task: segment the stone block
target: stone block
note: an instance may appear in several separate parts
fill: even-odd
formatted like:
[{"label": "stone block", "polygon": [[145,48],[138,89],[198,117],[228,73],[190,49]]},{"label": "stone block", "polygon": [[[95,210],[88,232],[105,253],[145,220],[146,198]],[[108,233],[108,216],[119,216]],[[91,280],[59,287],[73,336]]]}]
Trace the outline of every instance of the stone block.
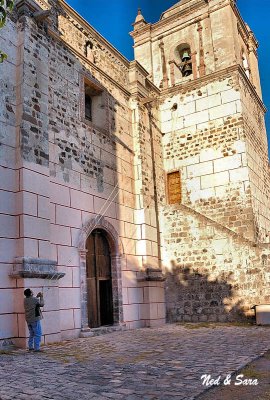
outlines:
[{"label": "stone block", "polygon": [[212,243],[214,252],[217,254],[223,255],[225,251],[228,247],[228,240],[224,239],[214,239]]},{"label": "stone block", "polygon": [[209,148],[207,149],[203,149],[200,154],[200,162],[203,162],[217,159],[222,157],[222,153],[221,150],[217,149]]},{"label": "stone block", "polygon": [[2,167],[1,165],[0,167],[0,189],[5,190],[11,191],[15,191],[18,190],[19,184],[19,171]]},{"label": "stone block", "polygon": [[13,265],[11,264],[5,264],[0,263],[0,289],[12,288],[16,287],[16,281],[9,276],[11,273],[13,269]]},{"label": "stone block", "polygon": [[50,202],[48,198],[47,197],[39,196],[38,197],[38,216],[41,218],[50,219]]},{"label": "stone block", "polygon": [[228,103],[212,108],[209,110],[210,120],[214,120],[218,118],[229,116],[231,116],[237,113],[236,107],[236,103],[234,102],[230,102],[232,103]]},{"label": "stone block", "polygon": [[248,181],[249,179],[249,172],[248,167],[243,167],[241,168],[240,168],[229,171],[230,177],[230,181],[233,182],[239,182]]},{"label": "stone block", "polygon": [[143,256],[152,255],[152,250],[151,241],[149,240],[140,240],[136,242],[136,255]]},{"label": "stone block", "polygon": [[135,304],[131,304],[133,305],[123,305],[123,311],[124,321],[128,322],[129,321],[138,321],[139,319],[139,305]]},{"label": "stone block", "polygon": [[13,263],[14,259],[14,258],[16,255],[16,248],[17,240],[15,239],[0,238],[0,246],[1,262],[4,263]]},{"label": "stone block", "polygon": [[204,110],[204,111],[197,112],[186,116],[184,122],[184,127],[188,127],[203,123],[209,121],[209,114],[208,110]]},{"label": "stone block", "polygon": [[81,233],[81,229],[73,228],[70,229],[71,233],[71,244],[73,247],[77,247],[78,245],[78,240]]},{"label": "stone block", "polygon": [[18,334],[17,319],[17,315],[13,314],[4,314],[0,315],[0,339],[8,338],[12,337],[16,337]]},{"label": "stone block", "polygon": [[81,329],[81,310],[75,309],[73,311],[74,317],[74,321],[75,329]]},{"label": "stone block", "polygon": [[149,304],[140,304],[139,309],[139,319],[144,320],[149,320],[149,315],[150,311],[149,308]]},{"label": "stone block", "polygon": [[25,314],[23,313],[19,314],[17,314],[16,332],[15,337],[17,336],[20,338],[24,338],[29,337],[29,332],[25,318]]},{"label": "stone block", "polygon": [[[10,314],[14,312],[18,312],[18,308],[16,306],[16,302],[13,296],[13,289],[9,289],[5,288],[5,290],[0,290],[0,314]],[[22,303],[21,299],[20,298],[20,303]]]},{"label": "stone block", "polygon": [[124,222],[124,236],[128,238],[135,239],[141,239],[141,234],[142,236],[141,229],[141,225],[137,225],[128,223],[129,222]]},{"label": "stone block", "polygon": [[68,187],[52,182],[50,182],[50,201],[53,203],[65,206],[70,206],[70,195]]},{"label": "stone block", "polygon": [[[102,199],[98,197],[94,197],[94,212],[101,215],[106,216],[113,218],[117,218],[116,213],[116,206],[115,202],[113,202],[107,199],[107,200]],[[122,206],[121,209],[122,211]]]},{"label": "stone block", "polygon": [[81,216],[81,212],[78,210],[71,208],[58,205],[56,205],[56,224],[66,226],[78,228],[81,228],[82,226]]},{"label": "stone block", "polygon": [[66,275],[61,279],[60,283],[59,283],[62,288],[69,288],[73,287],[72,269],[72,267],[58,266],[58,271],[63,273]]},{"label": "stone block", "polygon": [[149,318],[150,320],[155,319],[159,318],[158,317],[158,304],[156,303],[150,303],[149,306]]},{"label": "stone block", "polygon": [[223,104],[226,103],[228,103],[236,100],[240,100],[240,91],[233,89],[229,89],[231,90],[228,90],[221,92],[221,99]]},{"label": "stone block", "polygon": [[50,203],[49,205],[50,217],[50,223],[55,224],[56,222],[56,205],[54,203]]},{"label": "stone block", "polygon": [[143,303],[144,302],[143,297],[143,289],[138,287],[136,288],[131,288],[131,287],[127,289],[128,291],[128,303],[131,304]]},{"label": "stone block", "polygon": [[137,276],[136,272],[126,270],[128,271],[122,271],[122,286],[123,288],[128,287],[137,287]]},{"label": "stone block", "polygon": [[164,303],[164,289],[163,285],[162,287],[158,286],[156,283],[152,286],[148,285],[144,287],[144,301],[148,303]]},{"label": "stone block", "polygon": [[51,224],[50,226],[51,232],[51,241],[53,244],[57,244],[71,246],[71,231],[69,227],[66,227],[58,225]]},{"label": "stone block", "polygon": [[201,176],[211,174],[214,172],[213,163],[212,161],[207,161],[209,162],[202,162],[198,164],[194,164],[189,166],[187,166],[187,177],[189,178]]},{"label": "stone block", "polygon": [[75,189],[70,189],[71,207],[79,210],[83,210],[87,212],[94,212],[94,209],[93,196],[87,193],[82,192],[74,190]]},{"label": "stone block", "polygon": [[74,322],[73,309],[68,309],[70,310],[61,310],[60,313],[60,323],[61,329],[62,331],[74,329],[75,325]]},{"label": "stone block", "polygon": [[20,235],[25,237],[34,238],[32,239],[50,240],[50,222],[51,221],[40,218],[30,216],[26,215],[21,215],[20,218]]},{"label": "stone block", "polygon": [[39,257],[44,259],[47,258],[51,259],[51,243],[48,241],[39,240],[38,243],[38,249]]},{"label": "stone block", "polygon": [[72,279],[73,279],[72,283],[73,287],[75,287],[80,288],[81,284],[81,274],[80,267],[73,267],[72,270]]},{"label": "stone block", "polygon": [[44,344],[47,345],[47,344],[61,342],[62,336],[61,337],[61,332],[54,334],[45,334],[44,337]]},{"label": "stone block", "polygon": [[[10,192],[2,190],[0,190],[0,213],[5,214],[13,214],[13,216],[16,212],[16,199],[17,197],[15,193]],[[0,173],[1,175],[1,170]]]},{"label": "stone block", "polygon": [[49,180],[48,176],[42,174],[35,171],[29,170],[23,167],[20,171],[20,189],[23,190],[36,194],[39,194],[46,197],[49,197],[50,193],[49,188]]},{"label": "stone block", "polygon": [[201,188],[204,189],[213,187],[218,186],[227,185],[229,182],[229,172],[227,171],[223,171],[225,172],[221,172],[213,174],[206,175],[201,177]]},{"label": "stone block", "polygon": [[213,107],[215,107],[221,105],[221,98],[220,93],[218,93],[216,94],[196,100],[196,109],[197,113],[199,111],[207,110]]},{"label": "stone block", "polygon": [[75,266],[79,266],[79,253],[77,248],[75,247],[70,247],[58,245],[57,248],[58,260],[58,264],[64,266],[68,267]]},{"label": "stone block", "polygon": [[215,173],[218,172],[236,169],[242,166],[242,162],[241,155],[239,154],[234,154],[236,155],[224,157],[216,160],[214,160],[214,171]]},{"label": "stone block", "polygon": [[37,216],[37,200],[38,196],[35,194],[23,191],[22,191],[16,194],[16,210],[17,214],[21,215],[22,214],[27,214],[33,216]]},{"label": "stone block", "polygon": [[59,300],[60,308],[61,310],[68,309],[78,308],[79,309],[81,307],[80,290],[79,288],[61,288],[60,286],[59,291]]},{"label": "stone block", "polygon": [[187,103],[179,106],[179,110],[177,110],[178,114],[178,116],[183,116],[185,117],[196,112],[196,106],[195,101],[191,101]]},{"label": "stone block", "polygon": [[17,250],[16,255],[19,257],[24,257],[22,256],[31,257],[37,258],[39,254],[38,244],[38,240],[37,239],[25,238],[19,238],[17,242]]},{"label": "stone block", "polygon": [[2,214],[0,214],[0,237],[7,238],[17,238],[19,234],[19,222],[18,218],[19,217]]}]

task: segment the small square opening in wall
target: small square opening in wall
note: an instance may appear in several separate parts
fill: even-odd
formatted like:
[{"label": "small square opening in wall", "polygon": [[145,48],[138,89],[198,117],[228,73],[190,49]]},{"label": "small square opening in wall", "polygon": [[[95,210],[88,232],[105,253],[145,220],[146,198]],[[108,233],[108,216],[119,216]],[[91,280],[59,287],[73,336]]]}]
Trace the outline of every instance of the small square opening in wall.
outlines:
[{"label": "small square opening in wall", "polygon": [[103,89],[93,82],[84,79],[83,89],[84,91],[84,105],[82,109],[82,116],[86,123],[89,123],[97,127],[97,128],[106,129],[107,125],[107,116],[106,97],[106,93]]},{"label": "small square opening in wall", "polygon": [[177,204],[181,203],[182,198],[181,185],[181,178],[180,171],[175,171],[168,174],[167,175],[167,183],[168,203],[171,204]]}]

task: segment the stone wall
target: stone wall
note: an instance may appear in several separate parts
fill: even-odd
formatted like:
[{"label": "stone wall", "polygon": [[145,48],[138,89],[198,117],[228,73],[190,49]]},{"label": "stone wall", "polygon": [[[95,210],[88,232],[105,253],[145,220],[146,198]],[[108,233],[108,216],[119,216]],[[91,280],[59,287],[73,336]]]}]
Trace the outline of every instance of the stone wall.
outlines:
[{"label": "stone wall", "polygon": [[260,242],[269,243],[270,241],[269,233],[270,229],[270,211],[269,207],[270,189],[270,171],[268,153],[267,136],[265,126],[264,115],[265,111],[261,104],[246,84],[243,78],[240,82],[243,113],[243,139],[246,144],[246,152],[247,164],[249,172],[250,185],[252,200],[252,207],[254,214],[254,220],[256,235],[256,240]]},{"label": "stone wall", "polygon": [[256,245],[200,214],[183,205],[176,205],[166,208],[163,219],[164,235],[164,258],[166,262],[166,295],[167,321],[190,321],[194,322],[217,321],[222,322],[227,321],[244,320],[255,315],[251,308],[257,304],[269,303],[270,299],[268,288],[270,265],[270,245]]},{"label": "stone wall", "polygon": [[239,88],[237,84],[237,72],[229,77],[223,76],[218,80],[203,84],[189,90],[181,90],[180,94],[171,94],[161,106],[161,129],[163,134],[164,164],[166,173],[176,170],[180,170],[182,183],[182,200],[184,204],[250,239],[254,238],[253,220],[249,181],[245,150],[245,144],[240,134],[242,130],[243,121]]},{"label": "stone wall", "polygon": [[0,30],[0,47],[4,52],[8,54],[8,58],[4,63],[0,65],[0,345],[10,343],[12,338],[16,336],[18,331],[17,324],[17,313],[18,305],[14,296],[16,284],[9,276],[12,270],[13,262],[16,252],[16,247],[19,234],[19,221],[17,209],[17,192],[19,189],[19,172],[16,166],[16,151],[18,146],[16,133],[18,128],[16,122],[16,105],[19,103],[16,95],[16,71],[18,63],[17,53],[18,39],[16,24],[8,19],[6,26]]},{"label": "stone wall", "polygon": [[[121,305],[120,320],[131,328],[164,322],[164,299],[162,282],[146,281],[145,269],[158,266],[155,205],[148,186],[152,184],[150,139],[148,113],[139,99],[147,96],[152,86],[146,80],[147,73],[135,63],[132,68],[129,62],[88,25],[86,35],[93,34],[95,58],[89,58],[83,53],[82,38],[79,33],[82,20],[65,5],[65,11],[61,10],[59,25],[53,9],[53,25],[38,23],[23,10],[17,24],[7,26],[8,34],[0,40],[4,51],[8,47],[9,61],[5,64],[1,91],[4,107],[1,111],[1,123],[6,128],[1,130],[1,147],[6,146],[0,157],[3,173],[0,178],[3,235],[0,240],[5,256],[1,250],[1,274],[8,302],[2,302],[0,316],[6,329],[1,334],[0,338],[15,338],[17,344],[24,345],[27,334],[23,306],[23,291],[26,286],[33,288],[34,292],[43,291],[45,296],[43,341],[47,342],[79,336],[82,326],[83,301],[82,296],[83,265],[84,261],[78,242],[89,221],[100,221],[104,217],[107,226],[112,226],[122,247],[120,258],[113,262],[118,267],[119,299]],[[36,265],[52,264],[63,278],[56,280],[35,276],[26,278],[23,274],[13,274],[13,280],[7,275],[13,271],[13,265],[26,265],[26,258]],[[87,121],[84,114],[84,82],[91,82],[102,94],[95,112],[96,123]],[[20,50],[14,49],[6,38],[12,36],[12,28]],[[160,171],[162,166],[162,154],[159,138],[158,160]],[[146,159],[140,172],[138,165],[141,156]],[[19,89],[17,103],[14,94],[16,85]],[[149,209],[145,210],[145,195],[149,201]],[[143,181],[143,193],[139,188],[139,181]],[[15,170],[19,168],[18,179]]]}]

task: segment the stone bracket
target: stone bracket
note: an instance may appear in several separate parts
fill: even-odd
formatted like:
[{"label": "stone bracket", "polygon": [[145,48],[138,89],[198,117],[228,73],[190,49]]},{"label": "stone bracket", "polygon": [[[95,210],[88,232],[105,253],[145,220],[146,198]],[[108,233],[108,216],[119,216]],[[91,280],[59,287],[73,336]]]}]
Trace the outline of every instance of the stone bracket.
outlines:
[{"label": "stone bracket", "polygon": [[59,272],[57,270],[57,262],[52,260],[36,258],[21,257],[23,258],[16,258],[13,267],[13,271],[10,275],[11,278],[19,279],[20,278],[38,278],[43,279],[58,280],[65,276],[65,273]]},{"label": "stone bracket", "polygon": [[144,281],[158,281],[162,282],[165,281],[165,277],[161,269],[150,268],[146,268],[141,274],[138,274],[137,281],[141,282]]}]

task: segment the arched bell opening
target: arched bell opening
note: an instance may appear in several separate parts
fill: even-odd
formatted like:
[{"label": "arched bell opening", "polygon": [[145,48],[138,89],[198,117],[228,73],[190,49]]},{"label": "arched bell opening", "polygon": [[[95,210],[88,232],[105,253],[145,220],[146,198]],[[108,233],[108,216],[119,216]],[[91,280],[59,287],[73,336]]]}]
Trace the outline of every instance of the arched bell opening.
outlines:
[{"label": "arched bell opening", "polygon": [[191,50],[190,46],[186,43],[181,43],[175,50],[175,58],[183,77],[187,77],[193,73],[192,65]]}]

